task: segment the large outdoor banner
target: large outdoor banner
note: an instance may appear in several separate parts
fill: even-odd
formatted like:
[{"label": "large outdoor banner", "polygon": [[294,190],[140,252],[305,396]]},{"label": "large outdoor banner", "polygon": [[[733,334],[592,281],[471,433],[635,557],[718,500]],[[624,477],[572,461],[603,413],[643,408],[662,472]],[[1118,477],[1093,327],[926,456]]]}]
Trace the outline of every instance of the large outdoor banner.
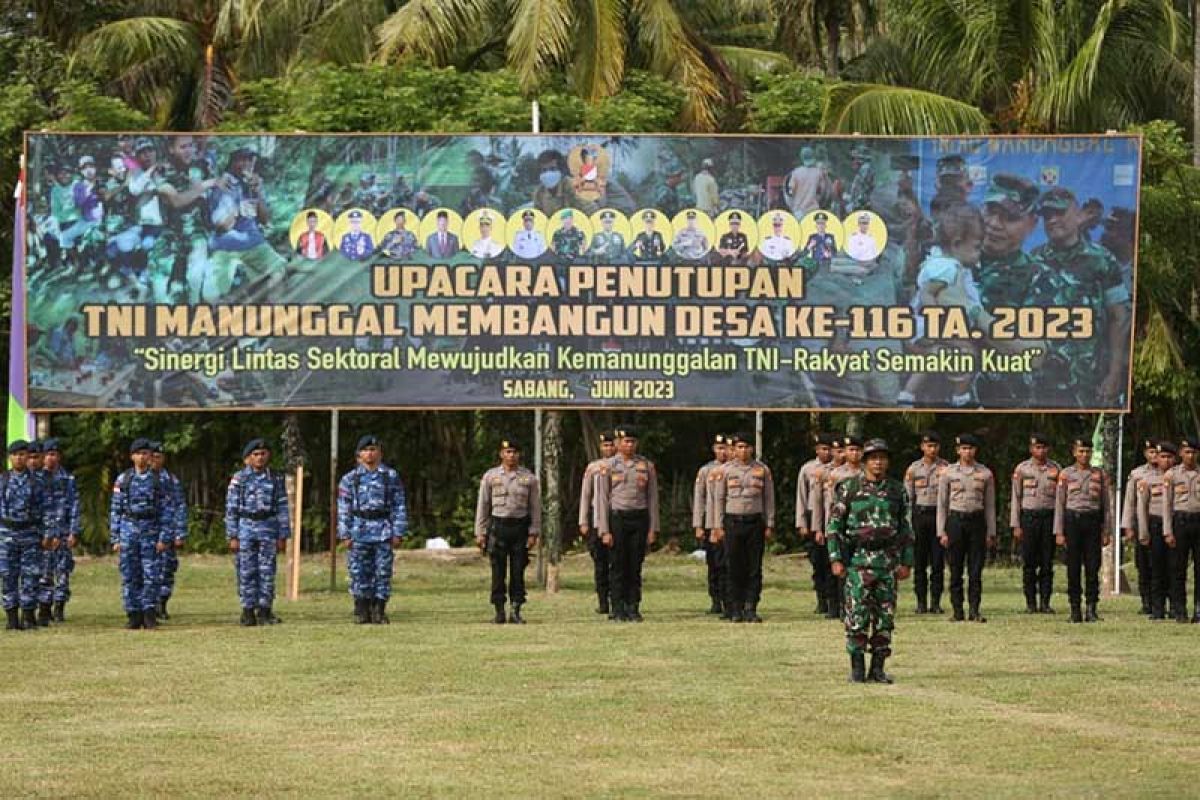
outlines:
[{"label": "large outdoor banner", "polygon": [[935,138],[547,135],[268,135],[30,134],[24,235],[28,404],[37,411],[74,408],[567,407],[1116,410],[1128,406],[1140,139],[1126,136]]}]

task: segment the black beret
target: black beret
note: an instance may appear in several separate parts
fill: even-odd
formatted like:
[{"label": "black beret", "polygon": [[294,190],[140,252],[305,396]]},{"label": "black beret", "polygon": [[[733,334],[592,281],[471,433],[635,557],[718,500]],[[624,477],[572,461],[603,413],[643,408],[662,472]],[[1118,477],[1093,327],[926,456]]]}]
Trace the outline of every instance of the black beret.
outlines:
[{"label": "black beret", "polygon": [[754,445],[755,441],[753,435],[745,432],[740,432],[733,434],[730,438],[730,443],[733,444],[745,443],[749,445]]},{"label": "black beret", "polygon": [[250,456],[253,451],[262,449],[269,451],[271,448],[263,438],[255,438],[247,442],[242,451],[242,457],[246,458]]},{"label": "black beret", "polygon": [[819,222],[828,221],[828,216],[824,211],[819,211],[813,217],[814,221]]},{"label": "black beret", "polygon": [[1182,448],[1200,449],[1200,438],[1194,437],[1185,437],[1180,440],[1179,447]]},{"label": "black beret", "polygon": [[356,453],[368,447],[373,446],[380,447],[380,440],[375,435],[368,434],[361,437],[358,441],[356,447]]},{"label": "black beret", "polygon": [[42,441],[42,452],[59,451],[60,449],[59,439],[51,437]]},{"label": "black beret", "polygon": [[1142,444],[1143,449],[1157,449],[1158,444],[1155,440],[1151,439],[1145,439]]},{"label": "black beret", "polygon": [[1164,440],[1159,442],[1158,448],[1160,452],[1166,452],[1174,455],[1178,455],[1178,449],[1174,442]]},{"label": "black beret", "polygon": [[521,452],[521,447],[518,441],[514,439],[509,439],[507,438],[500,441],[500,449],[513,449]]},{"label": "black beret", "polygon": [[29,448],[29,443],[25,440],[19,439],[13,441],[8,447],[8,453],[13,454],[19,452],[27,452]]},{"label": "black beret", "polygon": [[1038,433],[1032,433],[1029,438],[1029,443],[1032,445],[1041,445],[1050,446],[1051,444],[1050,440],[1045,435]]},{"label": "black beret", "polygon": [[921,444],[930,443],[941,444],[941,436],[935,431],[925,431],[921,437]]},{"label": "black beret", "polygon": [[629,425],[619,426],[615,429],[614,434],[615,438],[619,439],[626,438],[630,438],[635,439],[639,438],[639,431],[635,426]]},{"label": "black beret", "polygon": [[1093,444],[1090,438],[1083,436],[1079,436],[1072,439],[1072,448],[1084,448],[1093,449]]},{"label": "black beret", "polygon": [[879,438],[875,438],[866,442],[863,453],[864,457],[880,452],[887,454],[890,450],[886,441]]},{"label": "black beret", "polygon": [[724,444],[728,444],[732,443],[732,438],[729,434],[719,433],[714,435],[712,442],[713,445]]},{"label": "black beret", "polygon": [[349,212],[348,217],[351,220],[361,220],[363,216],[362,212],[358,209],[354,209]]},{"label": "black beret", "polygon": [[835,434],[827,432],[822,432],[817,434],[815,440],[817,445],[834,445],[838,443],[838,438]]},{"label": "black beret", "polygon": [[29,453],[34,454],[39,454],[43,452],[43,446],[42,441],[38,439],[35,439],[30,441],[27,448]]},{"label": "black beret", "polygon": [[847,435],[842,438],[842,444],[847,447],[852,446],[861,448],[863,445],[863,439],[860,437]]},{"label": "black beret", "polygon": [[728,219],[729,222],[733,222],[735,221],[740,222],[742,217],[739,211],[734,211],[729,214]]},{"label": "black beret", "polygon": [[151,448],[152,453],[163,453],[164,451],[162,442],[157,440],[153,440],[150,442]]},{"label": "black beret", "polygon": [[599,441],[601,444],[608,443],[613,443],[615,440],[611,432],[605,431],[599,432]]},{"label": "black beret", "polygon": [[980,445],[980,440],[975,435],[968,433],[956,436],[956,446],[970,446],[978,448]]},{"label": "black beret", "polygon": [[132,441],[128,452],[133,453],[142,450],[151,450],[152,448],[150,440],[144,437],[139,437]]}]

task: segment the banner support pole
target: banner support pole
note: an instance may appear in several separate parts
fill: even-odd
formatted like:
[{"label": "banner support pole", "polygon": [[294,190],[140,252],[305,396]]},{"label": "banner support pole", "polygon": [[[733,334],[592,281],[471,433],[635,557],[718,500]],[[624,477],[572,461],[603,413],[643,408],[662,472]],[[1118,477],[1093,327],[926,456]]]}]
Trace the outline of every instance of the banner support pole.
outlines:
[{"label": "banner support pole", "polygon": [[339,423],[339,413],[336,408],[331,410],[330,419],[330,498],[329,535],[330,564],[329,587],[331,592],[336,591],[337,571],[337,495],[338,488],[337,462]]},{"label": "banner support pole", "polygon": [[759,460],[764,460],[763,445],[763,411],[760,409],[755,411],[755,451]]},{"label": "banner support pole", "polygon": [[1113,503],[1115,508],[1113,516],[1114,524],[1113,539],[1114,547],[1113,592],[1115,596],[1121,594],[1122,538],[1120,514],[1116,512],[1118,499],[1123,499],[1123,446],[1125,413],[1118,413],[1118,436],[1115,469],[1116,473],[1115,478],[1116,487]]}]

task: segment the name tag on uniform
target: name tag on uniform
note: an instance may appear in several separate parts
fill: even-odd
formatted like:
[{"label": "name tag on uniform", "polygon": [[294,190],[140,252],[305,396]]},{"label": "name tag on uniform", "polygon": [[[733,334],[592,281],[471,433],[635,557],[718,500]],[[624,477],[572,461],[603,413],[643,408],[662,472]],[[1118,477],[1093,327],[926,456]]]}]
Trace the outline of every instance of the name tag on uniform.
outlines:
[{"label": "name tag on uniform", "polygon": [[730,477],[727,484],[731,487],[741,487],[741,482],[739,478],[734,478]]},{"label": "name tag on uniform", "polygon": [[1188,484],[1175,484],[1174,488],[1176,496],[1186,496],[1188,493]]},{"label": "name tag on uniform", "polygon": [[914,481],[914,486],[919,489],[928,487],[928,480],[925,478],[916,478]]},{"label": "name tag on uniform", "polygon": [[1155,484],[1151,489],[1151,496],[1160,496],[1162,493],[1162,484]]}]

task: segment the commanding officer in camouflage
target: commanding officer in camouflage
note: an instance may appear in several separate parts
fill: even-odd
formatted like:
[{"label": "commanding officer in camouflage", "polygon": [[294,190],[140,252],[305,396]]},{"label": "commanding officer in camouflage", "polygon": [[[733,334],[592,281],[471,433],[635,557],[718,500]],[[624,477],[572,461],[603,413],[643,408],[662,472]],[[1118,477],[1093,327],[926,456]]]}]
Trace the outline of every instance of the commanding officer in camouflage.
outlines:
[{"label": "commanding officer in camouflage", "polygon": [[290,533],[288,500],[283,477],[269,470],[270,448],[264,439],[256,438],[247,443],[243,450],[243,458],[248,460],[248,465],[232,477],[228,488],[225,511],[226,534],[230,551],[236,554],[239,596],[242,609],[240,622],[243,626],[274,625],[282,621],[273,613],[277,553],[283,551]]},{"label": "commanding officer in camouflage", "polygon": [[381,443],[374,435],[365,435],[358,440],[356,448],[359,464],[340,479],[338,490],[338,538],[348,546],[348,567],[351,594],[354,599],[354,619],[357,624],[389,624],[386,607],[390,597],[394,563],[393,548],[398,547],[408,532],[408,523],[405,488],[397,470],[382,463]]},{"label": "commanding officer in camouflage", "polygon": [[609,615],[615,613],[614,606],[610,605],[609,550],[601,542],[594,509],[595,481],[602,464],[613,457],[616,451],[616,444],[611,433],[602,431],[599,435],[600,458],[588,464],[583,475],[580,497],[578,520],[580,534],[585,539],[588,550],[593,562],[594,587],[598,598],[596,613]]},{"label": "commanding officer in camouflage", "polygon": [[[819,507],[819,514],[814,514],[814,525],[816,530],[821,530],[828,540],[828,523],[832,510],[835,495],[834,491],[840,480],[863,475],[862,454],[863,442],[861,438],[856,436],[845,436],[840,439],[843,461],[828,471],[820,492],[815,501]],[[835,619],[842,617],[845,597],[845,578],[835,576],[836,590],[834,601],[827,614],[828,618]],[[835,449],[835,462],[838,457]]]},{"label": "commanding officer in camouflage", "polygon": [[868,145],[856,144],[851,149],[852,166],[855,172],[846,200],[846,212],[870,210],[871,206],[871,199],[875,186],[875,174],[872,162],[872,154]]},{"label": "commanding officer in camouflage", "polygon": [[1032,434],[1029,441],[1030,458],[1017,465],[1012,476],[1011,491],[1010,519],[1014,540],[1021,543],[1023,567],[1023,587],[1028,613],[1054,613],[1050,601],[1053,591],[1053,570],[1055,551],[1054,511],[1058,480],[1061,467],[1048,457],[1050,442],[1043,434]]},{"label": "commanding officer in camouflage", "polygon": [[941,545],[948,551],[950,566],[950,589],[954,622],[963,621],[963,574],[965,565],[969,576],[969,620],[977,622],[986,622],[980,611],[982,588],[982,574],[987,548],[996,541],[995,480],[990,469],[975,460],[980,441],[970,433],[956,437],[958,461],[942,470],[938,486],[937,531]]},{"label": "commanding officer in camouflage", "polygon": [[1173,586],[1173,604],[1176,620],[1181,621],[1187,617],[1186,607],[1187,569],[1190,556],[1193,567],[1193,623],[1200,622],[1200,470],[1197,466],[1197,456],[1200,449],[1200,439],[1190,437],[1182,440],[1179,444],[1181,463],[1171,468],[1164,477],[1163,535],[1168,545],[1173,548],[1175,564]]},{"label": "commanding officer in camouflage", "polygon": [[75,477],[61,465],[61,454],[59,441],[53,437],[43,441],[45,483],[46,487],[47,534],[51,544],[47,574],[48,580],[39,601],[52,604],[51,618],[56,622],[65,622],[65,606],[71,597],[70,580],[74,567],[73,548],[77,545],[81,531],[79,495]]},{"label": "commanding officer in camouflage", "polygon": [[[1163,514],[1165,507],[1165,475],[1174,466],[1177,449],[1173,442],[1163,440],[1158,446],[1155,466],[1144,473],[1137,486],[1138,533],[1140,542],[1149,548],[1151,612],[1151,620],[1161,620],[1165,618],[1165,606],[1172,580],[1174,559],[1163,534]],[[1181,609],[1173,609],[1177,620],[1181,614]]]},{"label": "commanding officer in camouflage", "polygon": [[656,541],[659,525],[659,509],[657,493],[657,476],[654,464],[644,457],[637,454],[638,432],[631,426],[621,426],[615,432],[618,454],[602,465],[596,479],[595,494],[596,518],[600,529],[602,542],[610,551],[610,578],[616,620],[641,622],[640,604],[642,596],[642,568],[647,549]]},{"label": "commanding officer in camouflage", "polygon": [[1122,506],[1121,521],[1122,533],[1126,541],[1133,543],[1135,548],[1135,563],[1138,575],[1138,588],[1141,599],[1141,613],[1148,616],[1151,612],[1151,575],[1150,550],[1148,546],[1143,544],[1138,533],[1137,490],[1138,484],[1148,471],[1155,468],[1158,450],[1154,439],[1145,439],[1143,445],[1144,463],[1131,471],[1127,479]]},{"label": "commanding officer in camouflage", "polygon": [[[851,682],[893,683],[884,670],[885,661],[890,654],[896,602],[896,579],[908,578],[913,561],[913,545],[907,505],[907,493],[902,483],[887,477],[889,450],[883,439],[871,439],[864,448],[865,470],[863,474],[840,481],[835,490],[835,499],[827,529],[827,544],[833,573],[846,579],[845,619],[848,652],[851,658]],[[872,656],[870,670],[866,671],[864,654],[869,644]]]},{"label": "commanding officer in camouflage", "polygon": [[[1056,482],[1056,497],[1053,526],[1057,543],[1067,549],[1068,596],[1071,609],[1070,622],[1098,622],[1099,578],[1102,547],[1109,543],[1113,519],[1113,500],[1111,480],[1105,471],[1091,466],[1092,442],[1078,437],[1073,443],[1074,463],[1060,472]],[[1087,612],[1081,614],[1081,568],[1085,570]]]},{"label": "commanding officer in camouflage", "polygon": [[531,551],[536,545],[540,535],[542,510],[538,477],[520,464],[520,447],[514,440],[506,439],[500,442],[500,465],[485,472],[481,480],[475,516],[475,532],[477,543],[489,553],[492,574],[491,601],[495,611],[494,624],[506,623],[504,611],[506,595],[511,603],[508,623],[525,624],[520,610],[526,601],[525,572]]},{"label": "commanding officer in camouflage", "polygon": [[152,445],[151,467],[170,488],[174,503],[175,519],[173,529],[173,541],[161,555],[162,577],[158,615],[162,619],[169,619],[168,604],[175,586],[175,579],[179,564],[178,552],[185,544],[187,537],[188,514],[183,486],[178,477],[165,469],[165,455],[162,443],[155,440]]},{"label": "commanding officer in camouflage", "polygon": [[1059,387],[1064,399],[1085,405],[1098,399],[1105,404],[1114,402],[1126,391],[1131,313],[1131,297],[1123,279],[1120,265],[1112,254],[1102,246],[1091,243],[1080,235],[1083,214],[1073,194],[1063,187],[1055,187],[1042,196],[1039,206],[1048,242],[1034,251],[1033,257],[1048,269],[1054,292],[1052,302],[1054,306],[1090,308],[1097,335],[1089,339],[1065,340],[1055,345],[1055,352],[1063,363],[1062,379]]},{"label": "commanding officer in camouflage", "polygon": [[573,263],[581,259],[584,253],[586,245],[586,237],[582,229],[575,225],[574,214],[571,209],[564,209],[560,214],[561,227],[553,233],[551,240],[551,247],[557,255],[559,260],[564,263]]},{"label": "commanding officer in camouflage", "polygon": [[614,230],[615,214],[612,210],[604,210],[600,216],[602,229],[594,235],[588,252],[597,264],[610,264],[619,263],[624,259],[626,251],[626,243],[620,232]]},{"label": "commanding officer in camouflage", "polygon": [[837,583],[829,569],[828,550],[826,546],[824,533],[813,526],[813,500],[821,494],[820,486],[825,479],[827,471],[834,467],[832,449],[836,437],[829,433],[819,433],[816,438],[814,458],[802,465],[797,477],[795,506],[797,534],[804,543],[812,569],[813,588],[818,601],[815,613],[828,615],[831,606],[836,607],[836,591]]},{"label": "commanding officer in camouflage", "polygon": [[710,534],[714,526],[710,496],[717,469],[729,459],[730,440],[726,434],[716,434],[713,439],[712,448],[714,458],[699,469],[694,484],[692,507],[692,524],[695,537],[702,546],[706,556],[708,590],[711,601],[709,613],[729,617],[732,610],[725,608],[728,596],[728,574],[724,545],[713,540]]},{"label": "commanding officer in camouflage", "polygon": [[648,210],[641,214],[645,229],[636,236],[631,246],[631,250],[637,262],[659,262],[666,252],[666,244],[662,236],[655,227],[656,215],[654,211]]},{"label": "commanding officer in camouflage", "polygon": [[8,450],[12,467],[0,475],[0,578],[7,630],[35,629],[38,625],[35,613],[38,584],[42,571],[43,532],[47,522],[47,510],[43,484],[28,467],[29,442],[17,440],[10,444]]},{"label": "commanding officer in camouflage", "polygon": [[729,618],[734,622],[762,623],[757,611],[762,591],[762,563],[766,541],[772,539],[775,519],[775,500],[773,478],[769,467],[754,457],[754,441],[748,434],[740,433],[732,437],[733,457],[712,472],[711,488],[712,540],[716,543],[724,542],[729,575],[729,601],[733,607]]},{"label": "commanding officer in camouflage", "polygon": [[949,464],[940,457],[940,437],[935,431],[928,431],[921,436],[922,458],[910,464],[905,473],[904,482],[911,510],[915,561],[914,586],[917,600],[916,613],[944,614],[940,602],[943,593],[945,552],[937,537],[937,499],[940,474]]},{"label": "commanding officer in camouflage", "polygon": [[148,439],[138,438],[131,443],[130,452],[133,466],[122,473],[115,481],[110,503],[110,545],[119,555],[119,567],[122,583],[122,598],[127,617],[127,629],[153,629],[157,627],[157,611],[160,598],[161,568],[161,554],[173,542],[176,520],[172,490],[151,467],[152,444]]}]

